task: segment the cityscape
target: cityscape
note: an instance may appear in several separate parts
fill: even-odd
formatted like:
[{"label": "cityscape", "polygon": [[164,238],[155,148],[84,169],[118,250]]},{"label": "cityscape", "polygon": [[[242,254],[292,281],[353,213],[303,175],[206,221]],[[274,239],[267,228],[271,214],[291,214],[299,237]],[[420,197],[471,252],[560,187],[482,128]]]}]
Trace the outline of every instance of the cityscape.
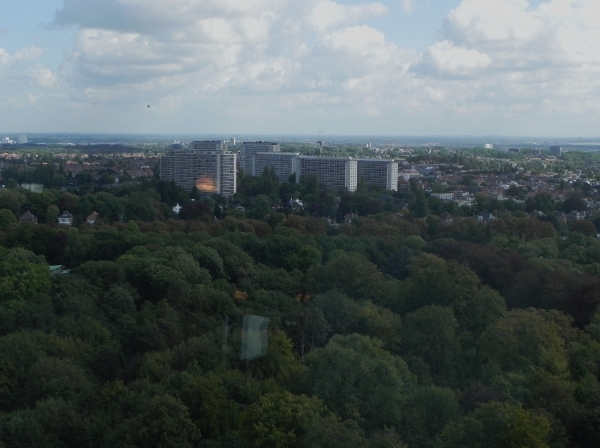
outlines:
[{"label": "cityscape", "polygon": [[19,0],[0,4],[0,448],[600,448],[600,0]]}]

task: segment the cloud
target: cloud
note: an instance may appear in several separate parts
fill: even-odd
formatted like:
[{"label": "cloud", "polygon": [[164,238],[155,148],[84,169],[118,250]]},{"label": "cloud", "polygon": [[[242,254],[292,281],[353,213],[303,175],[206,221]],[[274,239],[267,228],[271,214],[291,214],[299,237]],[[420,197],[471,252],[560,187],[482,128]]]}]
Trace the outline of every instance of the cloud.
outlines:
[{"label": "cloud", "polygon": [[412,15],[414,12],[416,8],[416,1],[414,0],[401,0],[401,7],[403,11],[406,15]]},{"label": "cloud", "polygon": [[[58,79],[51,70],[39,63],[40,58],[46,50],[36,46],[30,46],[11,53],[0,47],[0,88],[4,94],[0,97],[0,106],[5,110],[23,110],[35,103],[44,92],[56,86]],[[3,117],[3,122],[7,121],[12,117]]]},{"label": "cloud", "polygon": [[45,52],[42,48],[35,46],[31,46],[22,49],[18,51],[11,55],[4,49],[0,47],[0,64],[7,65],[14,63],[32,61],[37,59]]},{"label": "cloud", "polygon": [[435,43],[429,47],[423,56],[423,62],[425,66],[434,70],[435,72],[453,76],[459,76],[474,75],[489,67],[492,63],[492,59],[488,55],[477,50],[463,47],[457,47],[454,43],[447,40],[443,40]]},{"label": "cloud", "polygon": [[[187,92],[186,98],[204,98],[225,90],[244,95],[254,92],[265,94],[314,88],[318,90],[325,86],[340,85],[353,73],[332,66],[333,59],[346,68],[350,59],[359,64],[373,64],[375,59],[389,61],[398,48],[386,40],[382,33],[364,26],[342,27],[369,18],[388,13],[388,8],[379,2],[346,5],[328,0],[310,0],[300,3],[283,0],[218,1],[176,0],[167,2],[155,0],[119,0],[111,2],[93,2],[85,0],[66,0],[64,8],[56,14],[55,26],[78,25],[73,47],[66,57],[63,72],[73,88],[83,90],[83,96],[90,101],[111,101],[111,90],[119,101],[137,95],[141,91],[153,91],[157,98]],[[343,77],[325,79],[326,74]],[[168,78],[177,78],[179,82],[169,83]]]},{"label": "cloud", "polygon": [[482,108],[511,117],[520,114],[553,112],[560,116],[561,111],[581,115],[596,116],[600,110],[600,77],[600,3],[596,0],[553,0],[533,8],[525,0],[465,0],[447,15],[438,38],[424,53],[420,62],[411,68],[412,72],[432,85],[453,86],[446,98],[462,105],[460,113],[470,110],[474,113]]},{"label": "cloud", "polygon": [[[523,0],[464,0],[448,13],[431,45],[421,54],[390,40],[376,19],[390,13],[386,1],[283,0],[64,0],[64,7],[55,15],[54,27],[75,27],[72,43],[59,67],[44,67],[37,61],[43,50],[33,46],[12,54],[0,48],[0,74],[7,91],[26,91],[35,97],[40,111],[52,96],[64,111],[71,110],[70,126],[96,124],[109,131],[203,129],[207,132],[246,127],[247,132],[307,132],[316,131],[390,133],[470,133],[494,129],[519,132],[529,123],[541,129],[545,122],[559,123],[585,122],[588,129],[600,111],[600,32],[599,28],[600,4],[597,0],[549,0],[534,7]],[[409,15],[416,9],[417,1],[394,1]],[[141,107],[152,103],[151,112]]]},{"label": "cloud", "polygon": [[54,73],[49,68],[39,65],[30,70],[29,74],[32,79],[37,86],[48,89],[54,87],[57,83],[57,79]]},{"label": "cloud", "polygon": [[449,13],[445,20],[440,40],[452,42],[447,51],[457,48],[476,51],[490,56],[496,69],[538,69],[542,67],[556,67],[589,63],[594,64],[600,61],[600,19],[600,3],[596,0],[553,0],[532,9],[526,0],[463,0],[460,5]]},{"label": "cloud", "polygon": [[389,11],[387,7],[379,2],[354,5],[346,5],[340,4],[334,1],[327,0],[316,2],[308,18],[311,25],[320,31],[324,31],[332,27],[337,25],[355,22],[367,18],[385,15]]}]

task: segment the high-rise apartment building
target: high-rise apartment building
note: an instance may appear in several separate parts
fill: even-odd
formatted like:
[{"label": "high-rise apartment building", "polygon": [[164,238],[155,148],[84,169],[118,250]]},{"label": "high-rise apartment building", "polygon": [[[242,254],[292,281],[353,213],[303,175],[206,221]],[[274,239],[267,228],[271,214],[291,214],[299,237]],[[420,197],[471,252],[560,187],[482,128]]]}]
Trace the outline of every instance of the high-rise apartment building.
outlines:
[{"label": "high-rise apartment building", "polygon": [[228,146],[227,142],[219,140],[208,140],[206,141],[193,141],[191,144],[191,149],[195,151],[206,152],[222,152],[228,150]]},{"label": "high-rise apartment building", "polygon": [[173,150],[160,158],[160,176],[162,181],[173,181],[190,192],[195,185],[201,193],[220,194],[224,196],[232,196],[236,191],[236,155],[227,151],[227,144],[222,141],[195,141],[190,145],[190,149]]},{"label": "high-rise apartment building", "polygon": [[550,155],[561,156],[562,150],[561,146],[556,145],[554,146],[550,146],[549,149],[549,153],[552,154]]},{"label": "high-rise apartment building", "polygon": [[301,156],[297,153],[265,152],[258,152],[252,155],[251,175],[256,176],[261,175],[266,167],[273,167],[280,181],[286,181],[292,173],[296,173],[296,181],[299,182],[302,175],[315,175],[320,182],[329,188],[336,190],[345,188],[351,191],[355,191],[359,180],[363,179],[367,186],[376,185],[387,190],[397,191],[398,185],[398,162],[393,159],[355,159],[348,157]]},{"label": "high-rise apartment building", "polygon": [[298,159],[298,164],[296,174],[296,181],[299,182],[302,176],[316,176],[319,182],[323,184],[328,188],[334,190],[346,189],[349,191],[356,191],[357,185],[357,160],[347,157],[300,156]]},{"label": "high-rise apartment building", "polygon": [[364,181],[367,186],[374,185],[378,186],[387,190],[397,191],[398,187],[398,162],[393,159],[357,159],[357,176],[358,182]]},{"label": "high-rise apartment building", "polygon": [[299,153],[267,152],[258,152],[253,155],[253,160],[251,174],[253,176],[257,176],[261,175],[266,167],[273,167],[281,183],[287,181],[291,175],[297,172],[298,168],[298,161]]},{"label": "high-rise apartment building", "polygon": [[[253,158],[254,154],[258,152],[280,152],[280,144],[273,142],[265,142],[259,141],[257,142],[243,142],[241,155],[242,163],[241,165],[244,171],[248,175],[254,175],[252,170]],[[263,173],[261,172],[259,175]]]}]

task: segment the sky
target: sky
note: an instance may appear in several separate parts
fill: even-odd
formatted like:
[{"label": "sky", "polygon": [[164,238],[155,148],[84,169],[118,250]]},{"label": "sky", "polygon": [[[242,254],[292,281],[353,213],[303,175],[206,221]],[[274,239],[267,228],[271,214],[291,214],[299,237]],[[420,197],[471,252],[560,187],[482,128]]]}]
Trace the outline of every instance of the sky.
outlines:
[{"label": "sky", "polygon": [[600,137],[600,0],[382,0],[378,1],[322,0],[17,0],[0,2],[0,133],[71,132],[202,134],[419,135],[466,135]]}]

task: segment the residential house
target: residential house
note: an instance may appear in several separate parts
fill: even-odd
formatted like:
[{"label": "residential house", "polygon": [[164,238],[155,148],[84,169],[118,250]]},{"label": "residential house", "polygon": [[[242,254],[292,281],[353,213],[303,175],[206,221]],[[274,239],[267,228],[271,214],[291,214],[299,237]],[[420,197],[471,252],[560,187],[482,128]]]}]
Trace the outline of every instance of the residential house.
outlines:
[{"label": "residential house", "polygon": [[439,199],[443,201],[452,201],[454,196],[452,192],[449,192],[445,193],[431,193],[431,196]]},{"label": "residential house", "polygon": [[481,222],[488,223],[486,222],[492,221],[498,219],[492,214],[487,212],[483,212],[476,215],[476,219]]},{"label": "residential house", "polygon": [[440,215],[440,218],[443,224],[447,224],[448,225],[453,223],[453,218],[449,213],[445,212]]},{"label": "residential house", "polygon": [[61,215],[58,216],[57,220],[59,225],[63,225],[70,226],[72,225],[73,217],[74,216],[67,211],[63,211]]},{"label": "residential house", "polygon": [[559,223],[566,224],[567,222],[567,217],[565,213],[561,211],[557,211],[553,213],[553,215],[557,220]]},{"label": "residential house", "polygon": [[336,221],[331,218],[325,218],[326,222],[333,228],[338,228],[339,226],[339,225]]},{"label": "residential house", "polygon": [[575,211],[571,211],[570,213],[566,215],[566,217],[567,221],[572,222],[573,222],[585,219],[585,212]]},{"label": "residential house", "polygon": [[86,219],[86,222],[90,224],[94,224],[95,222],[98,217],[98,213],[94,211],[93,213],[89,215]]},{"label": "residential house", "polygon": [[38,220],[38,218],[28,210],[19,218],[19,222],[23,224],[24,223],[32,223],[37,224]]}]

